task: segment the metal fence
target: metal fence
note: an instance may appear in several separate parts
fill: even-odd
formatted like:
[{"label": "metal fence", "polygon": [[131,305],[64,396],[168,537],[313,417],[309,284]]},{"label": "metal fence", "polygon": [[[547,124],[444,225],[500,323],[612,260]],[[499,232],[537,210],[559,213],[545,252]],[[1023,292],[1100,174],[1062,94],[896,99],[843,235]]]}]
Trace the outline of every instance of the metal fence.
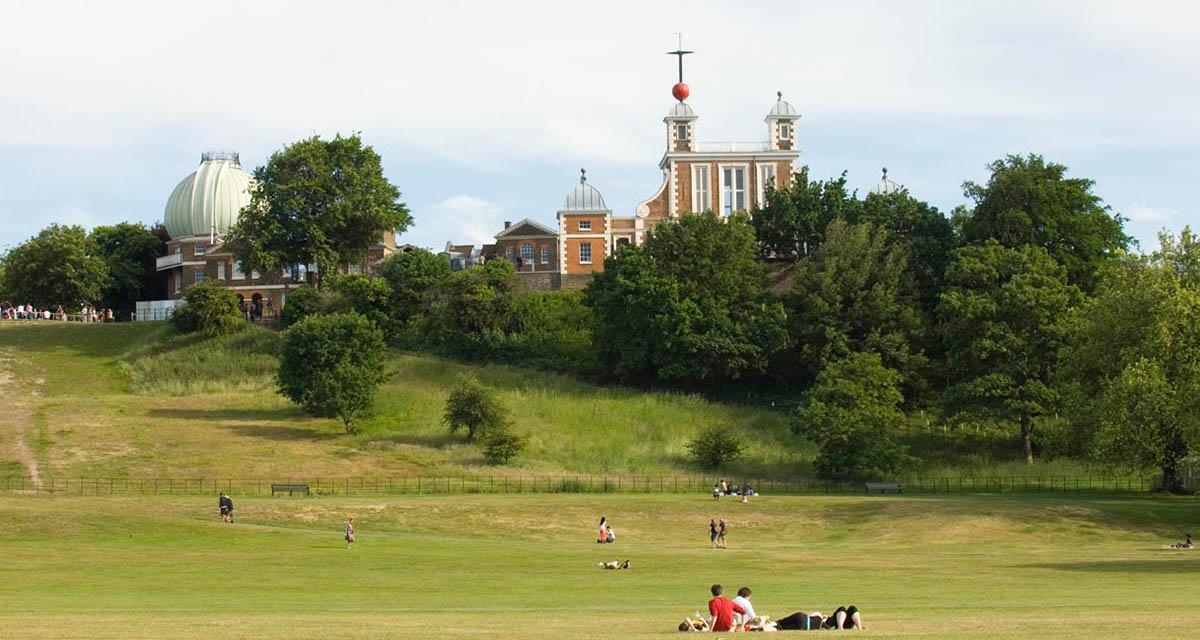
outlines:
[{"label": "metal fence", "polygon": [[[485,475],[322,478],[318,477],[300,477],[249,479],[154,478],[58,478],[0,477],[0,491],[9,492],[99,496],[176,495],[203,495],[221,492],[244,496],[270,496],[273,484],[305,484],[313,495],[342,496],[449,494],[575,493],[709,494],[722,479],[697,476],[675,476],[521,475]],[[895,480],[904,494],[961,494],[1148,493],[1157,487],[1155,479],[1144,477],[1060,476],[991,476],[987,477],[952,477],[904,478]],[[857,481],[834,481],[805,478],[786,480],[725,477],[729,486],[752,487],[757,494],[779,495],[852,494],[866,492],[865,483]]]}]

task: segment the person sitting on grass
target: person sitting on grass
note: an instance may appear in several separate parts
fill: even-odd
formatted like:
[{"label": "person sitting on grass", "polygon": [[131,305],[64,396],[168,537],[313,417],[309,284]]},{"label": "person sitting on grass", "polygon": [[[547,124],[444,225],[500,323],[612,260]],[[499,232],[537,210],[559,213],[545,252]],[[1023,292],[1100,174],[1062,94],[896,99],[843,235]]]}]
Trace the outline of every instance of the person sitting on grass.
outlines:
[{"label": "person sitting on grass", "polygon": [[819,612],[808,614],[800,611],[774,621],[775,627],[779,630],[817,630],[821,629],[834,630],[865,629],[861,618],[861,614],[856,606],[838,607],[832,616],[824,616]]},{"label": "person sitting on grass", "polygon": [[615,542],[615,534],[613,530],[610,525],[605,524],[605,531],[604,542],[610,544]]},{"label": "person sitting on grass", "polygon": [[750,600],[752,592],[750,588],[743,587],[738,590],[736,597],[731,602],[742,607],[747,612],[738,619],[738,624],[744,631],[749,631],[752,627],[759,630],[766,630],[762,627],[770,621],[769,616],[758,616]]},{"label": "person sitting on grass", "polygon": [[722,596],[723,590],[721,584],[713,584],[710,589],[713,596],[708,603],[708,607],[712,620],[711,626],[712,631],[719,632],[731,631],[735,624],[734,614],[746,615],[746,609]]},{"label": "person sitting on grass", "polygon": [[1195,549],[1191,534],[1187,533],[1185,536],[1185,542],[1173,544],[1163,548],[1181,550],[1190,550]]},{"label": "person sitting on grass", "polygon": [[619,560],[614,559],[613,561],[600,563],[601,567],[607,570],[622,570],[629,569],[630,561],[626,559],[623,563]]}]

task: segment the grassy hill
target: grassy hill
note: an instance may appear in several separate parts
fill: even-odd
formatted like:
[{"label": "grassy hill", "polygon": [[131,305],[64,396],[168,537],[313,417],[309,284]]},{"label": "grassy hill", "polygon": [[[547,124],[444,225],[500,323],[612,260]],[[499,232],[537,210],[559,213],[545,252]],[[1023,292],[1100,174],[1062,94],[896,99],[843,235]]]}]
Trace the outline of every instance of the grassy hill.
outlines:
[{"label": "grassy hill", "polygon": [[[787,478],[810,475],[813,446],[791,434],[787,415],[781,411],[715,402],[698,396],[591,385],[569,377],[511,366],[466,364],[426,355],[395,353],[388,359],[389,378],[379,393],[376,415],[365,421],[360,434],[346,435],[335,421],[308,418],[274,392],[278,334],[256,329],[217,339],[173,335],[161,324],[86,325],[55,323],[5,323],[0,326],[0,362],[14,405],[9,427],[0,422],[0,474],[21,473],[15,424],[22,424],[21,439],[45,477],[224,478],[444,475],[484,469],[489,473],[701,474],[686,456],[685,444],[694,434],[715,423],[740,431],[749,447],[743,459],[721,472],[732,477]],[[445,397],[457,374],[469,369],[498,391],[529,440],[529,448],[508,468],[486,467],[477,449],[447,434],[441,419]],[[1063,459],[1027,469],[1009,435],[950,436],[916,431],[906,438],[925,462],[922,473],[960,475],[1086,474],[1091,470],[1081,463]]]},{"label": "grassy hill", "polygon": [[[0,580],[0,636],[26,638],[383,638],[669,638],[682,617],[704,608],[710,583],[752,587],[758,611],[779,617],[797,610],[831,612],[837,605],[854,604],[863,610],[868,630],[850,634],[876,638],[1189,638],[1200,622],[1200,553],[1162,550],[1197,524],[1194,498],[1082,498],[1071,496],[893,498],[835,497],[764,497],[747,504],[689,496],[536,495],[403,497],[379,499],[237,499],[237,523],[220,524],[214,498],[90,498],[0,495],[0,548],[6,580]],[[730,521],[729,549],[709,549],[706,523],[714,516]],[[614,546],[594,545],[591,531],[601,513],[608,516],[619,536]],[[349,551],[341,541],[341,523],[352,515],[359,542]],[[597,562],[630,558],[630,571],[602,571]]]}]

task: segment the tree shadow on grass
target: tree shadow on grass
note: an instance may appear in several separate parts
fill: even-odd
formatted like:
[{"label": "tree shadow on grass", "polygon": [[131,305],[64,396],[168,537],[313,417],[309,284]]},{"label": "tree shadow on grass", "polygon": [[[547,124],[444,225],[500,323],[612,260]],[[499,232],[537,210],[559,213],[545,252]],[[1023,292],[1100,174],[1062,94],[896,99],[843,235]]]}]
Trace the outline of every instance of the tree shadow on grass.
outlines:
[{"label": "tree shadow on grass", "polygon": [[463,436],[446,433],[430,434],[392,433],[372,434],[366,435],[362,446],[366,447],[382,445],[406,445],[429,448],[442,449],[460,444],[467,444]]},{"label": "tree shadow on grass", "polygon": [[341,432],[319,431],[314,429],[281,425],[246,425],[235,424],[221,426],[241,436],[279,441],[323,441],[335,439],[340,436]]},{"label": "tree shadow on grass", "polygon": [[[1171,557],[1172,551],[1163,549],[1161,555],[1156,554],[1155,559],[1074,562],[1058,563],[1042,563],[1019,565],[1020,567],[1046,569],[1058,571],[1112,573],[1147,573],[1175,575],[1200,573],[1200,554],[1193,558]],[[1173,552],[1179,555],[1186,552]]]},{"label": "tree shadow on grass", "polygon": [[213,409],[159,408],[149,409],[148,416],[171,419],[216,421],[225,422],[267,422],[292,421],[307,418],[297,407],[277,407],[273,408]]},{"label": "tree shadow on grass", "polygon": [[244,409],[192,409],[166,408],[152,409],[147,413],[152,417],[187,420],[213,421],[222,423],[220,426],[240,436],[278,441],[322,441],[335,439],[343,434],[339,431],[330,431],[327,427],[316,424],[294,424],[299,420],[308,418],[295,407],[280,407],[282,408]]}]

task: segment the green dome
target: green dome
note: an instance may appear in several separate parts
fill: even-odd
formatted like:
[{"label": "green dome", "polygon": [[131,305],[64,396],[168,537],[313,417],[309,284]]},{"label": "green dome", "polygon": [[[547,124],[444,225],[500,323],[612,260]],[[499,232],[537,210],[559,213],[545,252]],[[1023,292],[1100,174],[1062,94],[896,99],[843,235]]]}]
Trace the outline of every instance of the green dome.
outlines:
[{"label": "green dome", "polygon": [[171,238],[208,235],[212,233],[224,234],[235,224],[242,209],[250,203],[250,187],[252,183],[252,176],[242,168],[237,153],[205,152],[200,167],[177,185],[168,199],[164,212],[164,223]]}]

